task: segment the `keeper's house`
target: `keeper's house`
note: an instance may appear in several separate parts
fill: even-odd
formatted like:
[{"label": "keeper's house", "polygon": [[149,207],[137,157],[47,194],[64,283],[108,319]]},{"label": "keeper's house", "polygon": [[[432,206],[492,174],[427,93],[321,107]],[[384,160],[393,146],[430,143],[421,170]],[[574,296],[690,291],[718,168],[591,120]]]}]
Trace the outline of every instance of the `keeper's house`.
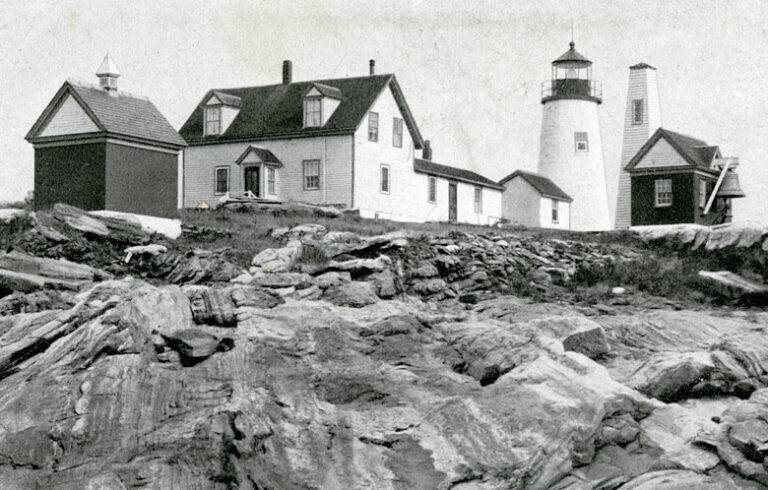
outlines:
[{"label": "keeper's house", "polygon": [[[369,76],[339,79],[292,82],[292,62],[284,61],[282,83],[268,86],[209,90],[179,132],[189,145],[183,154],[183,207],[212,206],[225,195],[249,192],[260,199],[278,201],[297,201],[358,209],[363,217],[411,221],[455,221],[482,224],[495,223],[501,216],[501,188],[493,182],[472,172],[430,162],[430,149],[421,134],[395,76],[391,74],[376,75],[371,60]],[[414,159],[416,149],[424,149],[424,159]]]},{"label": "keeper's house", "polygon": [[117,90],[116,81],[121,74],[108,54],[96,72],[101,81],[99,86],[70,81],[64,83],[27,134],[26,139],[34,145],[35,155],[34,190],[36,209],[49,208],[59,201],[88,210],[108,210],[160,216],[175,216],[178,208],[178,174],[179,152],[187,145],[166,119],[148,99]]}]

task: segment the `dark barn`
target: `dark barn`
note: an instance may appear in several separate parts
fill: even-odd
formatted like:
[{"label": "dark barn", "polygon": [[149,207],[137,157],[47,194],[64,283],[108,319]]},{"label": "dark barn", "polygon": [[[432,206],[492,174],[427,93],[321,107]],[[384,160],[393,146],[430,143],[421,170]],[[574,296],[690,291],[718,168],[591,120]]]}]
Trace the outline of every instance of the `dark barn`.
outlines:
[{"label": "dark barn", "polygon": [[97,74],[101,80],[100,87],[71,81],[65,82],[25,137],[35,148],[34,192],[36,209],[48,209],[59,201],[88,210],[109,210],[168,217],[176,214],[178,199],[178,152],[186,146],[184,141],[149,99],[117,91],[116,78],[120,75],[110,57],[106,57]]}]

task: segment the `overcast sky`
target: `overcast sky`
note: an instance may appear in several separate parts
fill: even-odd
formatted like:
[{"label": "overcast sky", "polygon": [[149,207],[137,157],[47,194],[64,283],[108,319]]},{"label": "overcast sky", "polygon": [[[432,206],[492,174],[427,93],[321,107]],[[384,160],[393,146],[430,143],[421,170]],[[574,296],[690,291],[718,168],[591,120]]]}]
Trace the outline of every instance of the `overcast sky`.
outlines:
[{"label": "overcast sky", "polygon": [[719,1],[433,1],[302,1],[286,3],[259,1],[35,1],[1,0],[0,7],[0,201],[22,197],[32,187],[33,148],[22,138],[64,81],[71,78],[97,83],[94,72],[108,50],[123,73],[118,88],[149,97],[178,130],[208,89],[280,83],[282,59],[292,59],[295,80],[367,75],[369,58],[377,59],[377,73],[395,73],[424,136],[433,142],[435,161],[470,168],[496,180],[518,168],[536,170],[541,119],[540,84],[550,77],[550,62],[567,50],[573,20],[577,49],[593,61],[593,77],[603,83],[604,99],[600,112],[606,166],[618,170],[629,66],[642,61],[657,67],[663,126],[719,145],[724,154],[741,157],[740,182],[748,197],[735,204],[736,219],[768,222],[768,37],[766,33],[768,2],[759,0]]}]

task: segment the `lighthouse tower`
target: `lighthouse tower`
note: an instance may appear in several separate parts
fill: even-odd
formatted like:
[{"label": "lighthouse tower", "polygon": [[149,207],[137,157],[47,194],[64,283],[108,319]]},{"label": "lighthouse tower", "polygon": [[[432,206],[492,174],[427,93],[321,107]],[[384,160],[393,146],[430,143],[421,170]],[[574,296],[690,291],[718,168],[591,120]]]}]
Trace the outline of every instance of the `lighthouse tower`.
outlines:
[{"label": "lighthouse tower", "polygon": [[615,225],[616,229],[624,229],[629,227],[631,223],[631,212],[630,177],[625,168],[628,163],[653,134],[662,124],[655,68],[645,63],[640,63],[630,67],[621,158],[618,176],[618,187],[616,203]]},{"label": "lighthouse tower", "polygon": [[611,228],[600,128],[598,118],[598,107],[602,102],[602,91],[599,83],[591,79],[591,61],[576,51],[574,42],[570,42],[570,49],[552,63],[552,78],[542,86],[542,97],[543,111],[538,172],[551,180],[573,198],[570,217],[572,230],[588,231],[607,230]]}]

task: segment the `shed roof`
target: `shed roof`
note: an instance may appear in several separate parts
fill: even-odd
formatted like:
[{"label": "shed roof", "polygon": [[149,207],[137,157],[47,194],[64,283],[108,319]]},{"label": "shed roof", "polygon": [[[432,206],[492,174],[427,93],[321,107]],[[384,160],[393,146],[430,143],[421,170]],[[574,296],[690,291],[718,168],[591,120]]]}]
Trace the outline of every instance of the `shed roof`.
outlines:
[{"label": "shed roof", "polygon": [[414,172],[421,173],[453,179],[482,186],[497,190],[502,190],[501,186],[493,181],[475,172],[468,170],[446,165],[440,164],[427,160],[414,158]]},{"label": "shed roof", "polygon": [[569,202],[573,202],[573,198],[571,197],[558,186],[548,178],[539,174],[534,173],[521,170],[517,170],[500,181],[498,185],[502,185],[511,180],[518,177],[524,180],[543,196]]},{"label": "shed roof", "polygon": [[[379,95],[387,88],[391,90],[417,148],[422,148],[423,139],[395,77],[392,73],[360,77],[309,81],[251,87],[220,89],[215,91],[239,97],[242,101],[241,110],[223,134],[205,136],[203,129],[203,110],[205,102],[213,91],[209,91],[189,117],[180,130],[181,135],[190,145],[201,145],[237,141],[251,141],[349,134],[354,133]],[[320,127],[304,127],[303,110],[303,98],[313,85],[335,97],[343,95],[338,106],[324,125]]]},{"label": "shed roof", "polygon": [[719,147],[709,145],[702,140],[690,136],[675,132],[663,128],[659,128],[640,149],[625,167],[628,171],[633,169],[639,164],[642,159],[659,140],[663,138],[686,160],[690,166],[695,167],[701,170],[712,171],[711,164],[713,160],[719,153]]},{"label": "shed roof", "polygon": [[[93,85],[67,80],[62,86],[27,134],[26,139],[34,143],[44,141],[44,137],[38,139],[37,135],[55,112],[60,101],[68,94],[72,95],[102,132],[109,136],[124,137],[149,144],[158,143],[178,149],[187,146],[185,142],[149,99],[119,91],[108,91]],[[72,137],[65,135],[57,138]]]}]

